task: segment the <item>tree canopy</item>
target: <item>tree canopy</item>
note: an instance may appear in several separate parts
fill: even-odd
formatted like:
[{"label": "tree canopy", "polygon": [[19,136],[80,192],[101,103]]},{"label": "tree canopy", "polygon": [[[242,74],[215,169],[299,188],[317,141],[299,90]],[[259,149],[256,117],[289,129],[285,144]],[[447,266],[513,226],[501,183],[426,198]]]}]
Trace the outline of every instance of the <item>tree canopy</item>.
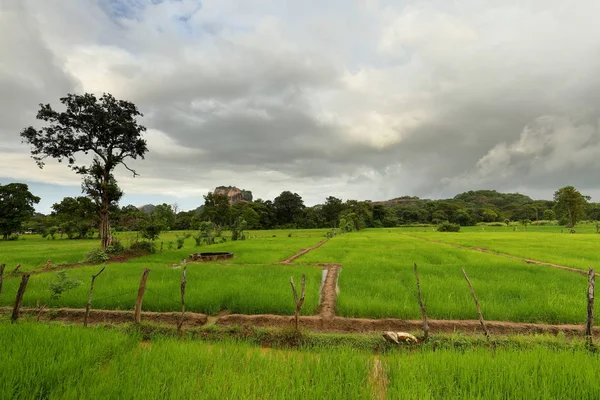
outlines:
[{"label": "tree canopy", "polygon": [[22,224],[32,217],[35,211],[34,204],[39,203],[40,198],[32,194],[29,190],[28,185],[21,183],[11,183],[4,185],[0,185],[0,232],[5,240],[13,233],[17,233],[21,230]]},{"label": "tree canopy", "polygon": [[[48,104],[41,104],[36,118],[48,124],[40,129],[30,126],[21,132],[22,140],[31,145],[32,157],[41,169],[48,157],[56,159],[60,162],[67,161],[68,167],[85,176],[83,188],[85,192],[99,203],[100,233],[103,249],[111,244],[110,222],[109,217],[111,204],[121,196],[112,173],[118,165],[122,165],[136,177],[137,173],[126,164],[124,160],[143,158],[148,149],[142,134],[147,129],[137,123],[137,117],[143,116],[134,104],[128,101],[115,99],[111,94],[103,94],[99,99],[93,94],[86,93],[82,95],[69,94],[59,100],[67,110],[60,112],[55,110]],[[85,155],[89,154],[93,156],[91,161]],[[84,161],[79,162],[81,155]]]},{"label": "tree canopy", "polygon": [[554,194],[554,199],[555,203],[554,210],[559,218],[565,218],[568,222],[568,227],[573,228],[578,221],[582,219],[585,214],[585,210],[587,202],[590,198],[589,196],[584,196],[572,186],[567,186],[557,190]]}]

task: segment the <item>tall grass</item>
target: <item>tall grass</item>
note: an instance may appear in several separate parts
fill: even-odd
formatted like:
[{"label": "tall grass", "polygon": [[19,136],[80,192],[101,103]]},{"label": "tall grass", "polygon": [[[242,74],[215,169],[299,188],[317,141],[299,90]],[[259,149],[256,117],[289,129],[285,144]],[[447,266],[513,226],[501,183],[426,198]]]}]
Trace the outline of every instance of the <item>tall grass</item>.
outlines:
[{"label": "tall grass", "polygon": [[24,323],[13,325],[0,321],[0,399],[21,399],[50,398],[54,393],[63,391],[76,384],[88,368],[96,368],[121,353],[130,351],[140,339],[132,335],[124,335],[117,332],[98,329],[83,329],[73,326],[58,326],[36,325]]},{"label": "tall grass", "polygon": [[0,320],[0,346],[2,353],[0,368],[0,398],[31,399],[35,398],[90,399],[368,399],[377,398],[404,399],[600,399],[600,381],[596,378],[600,365],[600,357],[578,346],[550,348],[541,344],[516,348],[467,347],[460,349],[428,346],[411,349],[392,349],[376,356],[369,352],[346,347],[287,350],[264,349],[240,342],[226,340],[211,344],[156,336],[151,342],[142,342],[139,335],[118,330],[56,325],[42,325],[22,322],[14,326]]},{"label": "tall grass", "polygon": [[597,372],[600,367],[600,359],[597,355],[584,350],[560,351],[540,347],[528,350],[518,350],[504,349],[495,351],[487,349],[429,351],[417,352],[410,354],[394,354],[386,360],[386,370],[388,378],[388,398],[405,399],[588,399],[600,399],[600,382],[597,378]]}]

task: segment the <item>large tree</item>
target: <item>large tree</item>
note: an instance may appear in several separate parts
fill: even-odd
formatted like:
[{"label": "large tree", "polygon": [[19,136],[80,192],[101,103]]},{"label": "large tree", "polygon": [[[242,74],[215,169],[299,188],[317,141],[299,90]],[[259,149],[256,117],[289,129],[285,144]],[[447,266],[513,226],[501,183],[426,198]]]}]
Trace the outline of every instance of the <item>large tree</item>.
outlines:
[{"label": "large tree", "polygon": [[[84,191],[99,203],[100,233],[102,248],[108,247],[112,242],[109,217],[111,205],[121,196],[112,174],[117,165],[122,165],[135,176],[139,175],[124,162],[129,158],[134,159],[143,158],[148,149],[142,134],[146,128],[138,123],[136,118],[142,116],[135,105],[128,101],[115,99],[111,94],[104,94],[99,98],[92,94],[87,93],[82,95],[70,94],[60,100],[67,109],[61,112],[55,110],[48,104],[41,104],[36,118],[49,124],[39,129],[30,126],[21,132],[22,140],[32,146],[32,157],[42,169],[44,165],[44,160],[49,157],[54,158],[61,162],[67,160],[69,168],[84,176]],[[94,156],[92,161],[85,157],[85,163],[78,163],[76,158],[90,154]]]},{"label": "large tree", "polygon": [[568,222],[568,227],[573,228],[578,221],[585,215],[585,210],[587,202],[590,198],[589,196],[584,196],[572,186],[567,186],[557,190],[554,194],[554,199],[555,203],[554,210],[559,218],[566,218]]},{"label": "large tree", "polygon": [[278,225],[287,225],[295,223],[298,223],[302,216],[305,206],[301,196],[296,193],[293,193],[289,191],[284,191],[273,200],[273,207]]},{"label": "large tree", "polygon": [[6,185],[0,185],[0,233],[3,237],[3,239],[7,239],[11,233],[18,232],[21,228],[22,224],[34,214],[34,204],[39,203],[40,199],[29,192],[28,185],[20,183],[11,183]]},{"label": "large tree", "polygon": [[59,227],[63,233],[67,234],[68,238],[72,239],[76,233],[79,238],[85,238],[95,225],[97,213],[96,208],[92,200],[88,197],[81,196],[76,198],[70,197],[65,197],[60,203],[56,203],[52,205],[53,214],[59,223]]}]

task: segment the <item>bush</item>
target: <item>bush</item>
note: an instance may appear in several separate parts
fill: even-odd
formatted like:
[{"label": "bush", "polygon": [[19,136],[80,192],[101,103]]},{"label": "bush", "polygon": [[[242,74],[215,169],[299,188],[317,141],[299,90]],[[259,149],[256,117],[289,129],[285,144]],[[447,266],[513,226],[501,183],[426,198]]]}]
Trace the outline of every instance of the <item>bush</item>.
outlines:
[{"label": "bush", "polygon": [[176,241],[177,243],[177,249],[181,249],[183,247],[184,243],[187,238],[191,237],[191,234],[187,233],[186,233],[182,236],[176,235],[177,237]]},{"label": "bush", "polygon": [[154,242],[142,240],[135,240],[130,246],[128,250],[128,252],[136,254],[143,253],[152,253],[156,252],[156,247],[154,243]]},{"label": "bush", "polygon": [[113,238],[111,245],[107,247],[105,252],[109,254],[119,254],[123,253],[125,249],[121,242],[117,238]]},{"label": "bush", "polygon": [[457,224],[451,223],[447,221],[446,221],[437,226],[437,231],[440,232],[459,232],[461,227]]},{"label": "bush", "polygon": [[91,251],[87,254],[86,258],[86,262],[91,263],[102,263],[108,261],[110,258],[108,254],[107,254],[103,251],[99,249]]},{"label": "bush", "polygon": [[64,292],[77,287],[83,283],[76,278],[72,278],[68,277],[66,271],[62,269],[62,271],[57,272],[55,281],[50,282],[49,287],[50,292],[51,290],[51,299],[59,299],[63,292]]}]

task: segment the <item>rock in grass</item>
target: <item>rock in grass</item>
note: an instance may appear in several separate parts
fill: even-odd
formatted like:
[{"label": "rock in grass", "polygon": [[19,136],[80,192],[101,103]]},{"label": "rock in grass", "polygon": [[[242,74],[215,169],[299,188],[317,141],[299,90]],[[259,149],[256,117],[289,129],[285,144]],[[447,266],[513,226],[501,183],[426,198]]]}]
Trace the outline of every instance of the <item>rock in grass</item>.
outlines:
[{"label": "rock in grass", "polygon": [[384,339],[389,342],[394,344],[407,343],[417,343],[418,339],[413,335],[409,333],[405,332],[397,332],[387,331],[383,333]]}]

